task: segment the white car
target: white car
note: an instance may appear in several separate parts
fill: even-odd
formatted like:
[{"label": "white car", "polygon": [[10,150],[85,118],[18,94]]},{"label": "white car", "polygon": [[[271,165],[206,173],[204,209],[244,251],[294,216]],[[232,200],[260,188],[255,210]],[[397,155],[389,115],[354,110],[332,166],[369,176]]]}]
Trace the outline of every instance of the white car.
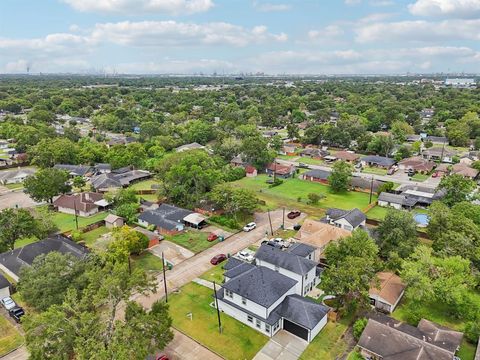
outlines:
[{"label": "white car", "polygon": [[248,232],[256,228],[256,224],[255,222],[251,222],[244,226],[243,231]]},{"label": "white car", "polygon": [[251,262],[254,260],[254,256],[248,251],[244,250],[237,253],[237,258],[244,261]]},{"label": "white car", "polygon": [[288,241],[284,240],[281,238],[271,238],[270,241],[277,244],[283,248],[287,248],[290,247],[291,243]]},{"label": "white car", "polygon": [[6,297],[0,300],[2,304],[5,308],[8,311],[16,307],[17,306],[15,302],[9,297]]}]

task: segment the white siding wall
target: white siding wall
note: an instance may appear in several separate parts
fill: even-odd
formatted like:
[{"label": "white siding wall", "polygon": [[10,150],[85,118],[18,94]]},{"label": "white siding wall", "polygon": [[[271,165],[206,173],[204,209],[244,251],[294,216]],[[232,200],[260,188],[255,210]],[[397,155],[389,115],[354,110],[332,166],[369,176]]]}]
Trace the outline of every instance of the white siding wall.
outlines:
[{"label": "white siding wall", "polygon": [[[98,212],[98,208],[95,208],[90,211],[91,212],[86,212],[77,210],[79,216],[83,217],[87,217],[95,214]],[[58,211],[63,213],[75,215],[75,210],[73,209],[62,207],[58,207]]]},{"label": "white siding wall", "polygon": [[2,299],[6,297],[9,297],[10,295],[9,287],[5,287],[7,288],[0,289],[0,299]]},{"label": "white siding wall", "polygon": [[328,317],[326,314],[323,319],[315,326],[315,328],[310,331],[309,336],[309,342],[311,342],[325,326],[327,323]]},{"label": "white siding wall", "polygon": [[267,318],[268,316],[267,308],[253,302],[247,299],[246,300],[246,304],[245,306],[242,302],[242,298],[240,295],[233,293],[233,298],[226,296],[224,288],[224,293],[225,299],[243,308],[246,308],[247,310],[264,318]]},{"label": "white siding wall", "polygon": [[402,209],[402,206],[399,204],[391,203],[384,201],[378,201],[378,205],[384,207],[392,207],[396,209]]},{"label": "white siding wall", "polygon": [[248,321],[248,315],[240,310],[233,307],[227,304],[221,300],[218,300],[219,308],[223,312],[239,321],[260,332],[270,337],[273,330],[273,325],[270,329],[270,333],[265,330],[265,324],[262,320],[260,323],[260,328],[256,326],[256,318],[253,319],[253,323]]}]

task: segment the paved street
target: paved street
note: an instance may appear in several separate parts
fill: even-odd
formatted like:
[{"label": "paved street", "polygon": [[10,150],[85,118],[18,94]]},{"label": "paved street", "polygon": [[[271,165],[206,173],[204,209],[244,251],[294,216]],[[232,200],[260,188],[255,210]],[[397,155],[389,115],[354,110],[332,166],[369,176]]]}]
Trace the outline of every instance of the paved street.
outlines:
[{"label": "paved street", "polygon": [[185,360],[221,360],[222,358],[201,345],[189,337],[174,329],[172,329],[174,334],[174,338],[168,345],[165,349],[165,353],[168,355],[169,359],[174,360],[180,359]]},{"label": "paved street", "polygon": [[[210,259],[214,256],[221,253],[226,254],[233,254],[255,243],[265,236],[266,231],[270,231],[270,227],[267,214],[261,213],[255,215],[255,222],[258,224],[256,229],[247,233],[241,232],[192,257],[173,267],[173,269],[167,272],[167,289],[171,291],[188,283],[198,277],[209,269],[213,267],[210,263]],[[159,285],[157,293],[145,295],[139,294],[134,295],[133,299],[148,308],[156,301],[164,297],[163,275],[160,274],[157,279]],[[279,228],[282,223],[282,210],[277,210],[270,213],[272,222],[272,226],[274,230]],[[285,228],[291,227],[301,219],[289,220],[285,215]]]},{"label": "paved street", "polygon": [[[390,181],[401,184],[418,185],[427,187],[436,188],[441,178],[435,178],[429,177],[425,182],[419,182],[413,181],[409,178],[407,174],[399,170],[394,175],[388,176],[370,174],[366,173],[354,172],[353,175],[366,179],[371,180],[372,176],[373,176],[375,180],[385,181],[386,182]],[[283,164],[289,164],[297,166],[301,162],[301,158],[298,158],[299,161],[285,160],[281,159],[277,159],[277,162]],[[324,165],[308,165],[310,169],[317,169],[326,171],[331,172],[332,168]]]}]

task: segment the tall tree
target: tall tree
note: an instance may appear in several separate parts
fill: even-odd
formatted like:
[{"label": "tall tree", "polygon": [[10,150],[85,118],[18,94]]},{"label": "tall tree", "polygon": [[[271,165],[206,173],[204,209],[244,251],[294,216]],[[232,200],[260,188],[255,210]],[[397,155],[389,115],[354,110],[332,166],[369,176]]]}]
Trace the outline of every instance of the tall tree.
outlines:
[{"label": "tall tree", "polygon": [[28,210],[24,209],[16,209],[8,208],[0,211],[0,252],[14,249],[15,241],[19,240],[20,238],[33,236],[37,234],[38,221],[32,216]]},{"label": "tall tree", "polygon": [[472,180],[464,177],[458,174],[453,174],[442,178],[438,186],[438,190],[442,190],[446,193],[442,199],[444,203],[451,207],[457,203],[467,200],[469,196],[474,190],[476,187],[476,183]]},{"label": "tall tree", "polygon": [[46,169],[41,169],[33,175],[26,178],[24,182],[25,192],[31,196],[34,200],[39,202],[46,201],[53,202],[53,197],[57,195],[65,193],[71,190],[71,186],[67,184],[68,178],[68,173],[65,171],[53,168],[44,168]]},{"label": "tall tree", "polygon": [[337,161],[333,165],[331,174],[328,179],[329,183],[331,187],[334,192],[340,192],[348,190],[349,187],[353,169],[352,165],[344,161]]}]

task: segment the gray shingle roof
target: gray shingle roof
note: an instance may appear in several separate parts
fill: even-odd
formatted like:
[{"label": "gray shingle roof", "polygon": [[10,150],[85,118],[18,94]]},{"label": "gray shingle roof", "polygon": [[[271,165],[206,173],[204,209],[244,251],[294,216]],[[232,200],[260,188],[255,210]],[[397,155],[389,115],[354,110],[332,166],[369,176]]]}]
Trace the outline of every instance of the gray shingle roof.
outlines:
[{"label": "gray shingle roof", "polygon": [[325,170],[315,169],[304,173],[303,176],[306,177],[313,177],[313,178],[326,180],[330,176],[330,172]]},{"label": "gray shingle roof", "polygon": [[310,254],[316,250],[316,248],[310,245],[302,243],[295,243],[288,248],[287,251],[291,253],[302,257],[306,257]]},{"label": "gray shingle roof", "polygon": [[78,258],[84,258],[89,253],[88,249],[61,235],[56,235],[46,239],[32,243],[20,248],[0,254],[0,264],[4,266],[18,276],[22,266],[31,265],[37,256],[55,251],[65,254],[69,253]]},{"label": "gray shingle roof", "polygon": [[343,218],[347,221],[354,227],[359,226],[362,222],[366,220],[366,216],[363,212],[356,208],[349,210],[345,210],[334,208],[329,208],[326,213],[331,219],[335,221]]},{"label": "gray shingle roof", "polygon": [[76,176],[84,176],[91,170],[91,166],[85,165],[79,165],[61,164],[58,164],[54,165],[55,170],[56,169],[64,170]]},{"label": "gray shingle roof", "polygon": [[410,198],[404,195],[392,194],[393,193],[381,192],[378,198],[378,201],[384,201],[390,203],[399,204],[403,206],[407,206],[409,207],[413,206],[417,203],[417,199]]},{"label": "gray shingle roof", "polygon": [[233,257],[229,257],[227,261],[223,267],[224,270],[230,270],[244,263],[242,260]]},{"label": "gray shingle roof", "polygon": [[289,252],[283,251],[274,247],[266,245],[262,245],[257,251],[255,257],[258,259],[291,271],[297,274],[306,275],[311,269],[317,267],[315,262]]},{"label": "gray shingle roof", "polygon": [[323,305],[306,298],[300,296],[296,294],[286,297],[278,311],[281,316],[293,322],[310,330],[314,329],[317,324],[325,317],[330,310],[329,308]]},{"label": "gray shingle roof", "polygon": [[395,164],[395,160],[390,158],[374,155],[370,156],[365,156],[361,158],[361,161],[364,162],[370,163],[382,166],[391,166]]},{"label": "gray shingle roof", "polygon": [[249,263],[243,262],[237,266],[231,269],[226,271],[224,274],[224,276],[229,278],[233,278],[242,274],[251,269],[255,267],[255,266]]},{"label": "gray shingle roof", "polygon": [[0,289],[3,289],[10,286],[11,285],[9,281],[0,273]]},{"label": "gray shingle roof", "polygon": [[296,281],[286,276],[265,267],[256,267],[256,266],[223,284],[223,288],[227,289],[255,303],[268,308],[286,294],[290,289],[296,285]]},{"label": "gray shingle roof", "polygon": [[161,204],[157,209],[144,211],[137,219],[142,220],[150,224],[153,224],[161,228],[168,230],[174,230],[179,224],[183,224],[183,218],[190,214],[193,214],[194,212],[171,205],[167,204]]}]

